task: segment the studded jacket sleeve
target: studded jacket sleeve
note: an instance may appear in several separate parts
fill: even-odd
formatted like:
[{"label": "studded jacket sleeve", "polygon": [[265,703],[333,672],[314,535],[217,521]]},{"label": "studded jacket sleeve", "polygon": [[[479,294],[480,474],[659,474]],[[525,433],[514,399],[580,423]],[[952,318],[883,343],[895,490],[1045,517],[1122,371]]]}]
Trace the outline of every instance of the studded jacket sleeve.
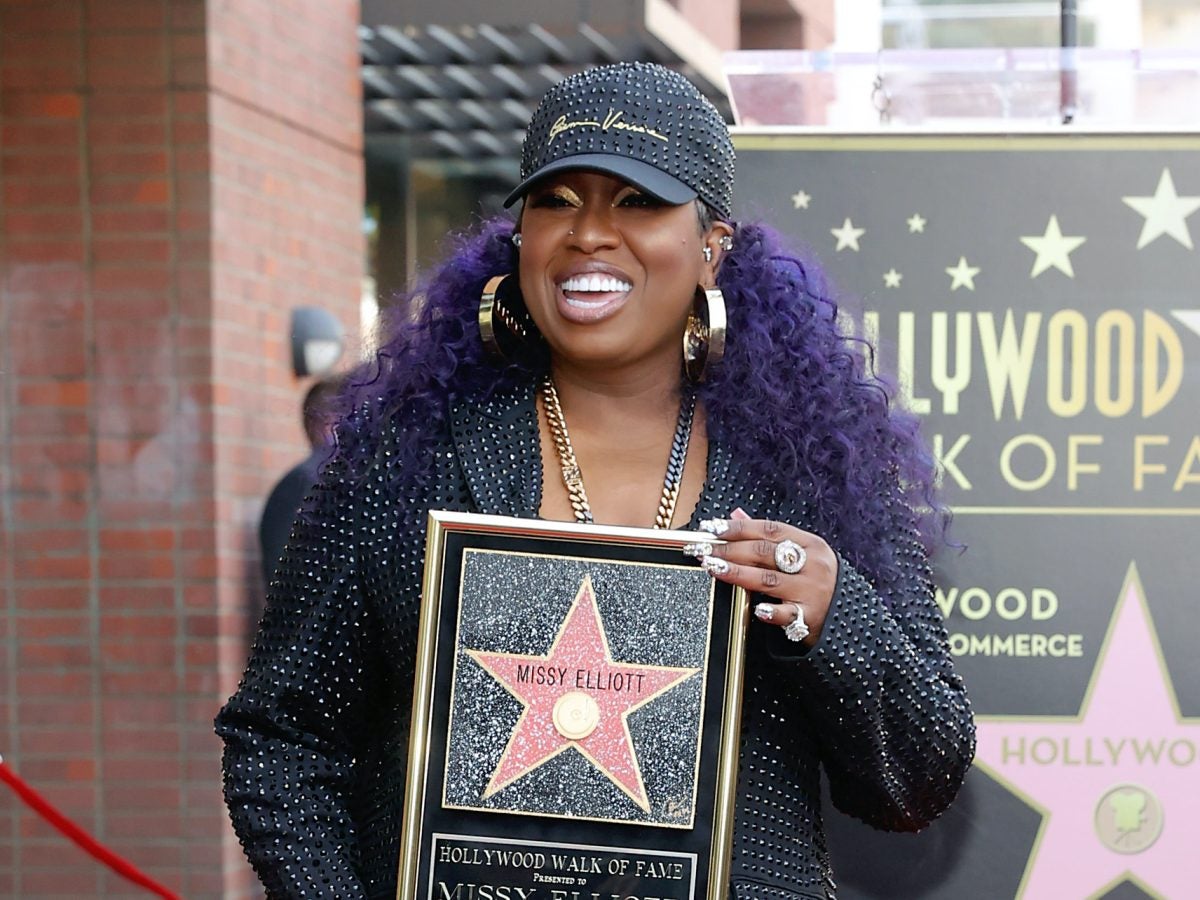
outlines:
[{"label": "studded jacket sleeve", "polygon": [[804,708],[829,781],[833,802],[843,811],[881,829],[915,831],[927,825],[945,809],[957,793],[975,752],[974,722],[962,680],[953,668],[941,615],[932,598],[932,580],[924,551],[912,531],[905,533],[898,549],[905,577],[885,603],[865,577],[842,558],[833,601],[817,645],[800,656],[779,632],[770,634],[772,655],[781,665],[794,669],[796,696]]},{"label": "studded jacket sleeve", "polygon": [[335,896],[348,899],[366,896],[357,873],[357,842],[348,805],[354,773],[353,741],[346,738],[362,729],[364,669],[371,655],[364,618],[368,614],[358,591],[352,520],[337,511],[350,505],[343,482],[327,472],[308,501],[307,514],[300,517],[279,566],[249,664],[239,688],[217,717],[217,733],[224,741],[224,790],[234,827],[251,862],[271,897]]}]

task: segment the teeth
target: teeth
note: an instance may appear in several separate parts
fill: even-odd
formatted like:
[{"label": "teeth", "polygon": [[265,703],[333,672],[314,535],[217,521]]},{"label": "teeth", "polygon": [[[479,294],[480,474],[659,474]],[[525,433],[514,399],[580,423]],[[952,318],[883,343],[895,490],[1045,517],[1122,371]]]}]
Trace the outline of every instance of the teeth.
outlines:
[{"label": "teeth", "polygon": [[632,289],[632,285],[619,279],[598,274],[588,274],[569,278],[560,284],[560,288],[564,291],[577,292],[598,292],[602,293],[621,292],[627,292]]}]

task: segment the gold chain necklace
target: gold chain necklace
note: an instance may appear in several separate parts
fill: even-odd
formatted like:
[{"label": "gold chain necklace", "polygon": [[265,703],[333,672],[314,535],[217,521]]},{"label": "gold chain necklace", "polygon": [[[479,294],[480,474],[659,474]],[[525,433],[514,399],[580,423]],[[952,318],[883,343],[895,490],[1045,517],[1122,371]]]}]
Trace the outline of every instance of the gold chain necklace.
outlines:
[{"label": "gold chain necklace", "polygon": [[[591,525],[594,521],[583,482],[582,475],[570,439],[565,418],[552,377],[548,373],[540,384],[551,434],[559,459],[564,484],[567,490],[576,522]],[[695,395],[688,390],[681,403],[664,480],[663,488],[653,528],[665,529],[670,527],[679,492],[686,460],[695,408]]]}]

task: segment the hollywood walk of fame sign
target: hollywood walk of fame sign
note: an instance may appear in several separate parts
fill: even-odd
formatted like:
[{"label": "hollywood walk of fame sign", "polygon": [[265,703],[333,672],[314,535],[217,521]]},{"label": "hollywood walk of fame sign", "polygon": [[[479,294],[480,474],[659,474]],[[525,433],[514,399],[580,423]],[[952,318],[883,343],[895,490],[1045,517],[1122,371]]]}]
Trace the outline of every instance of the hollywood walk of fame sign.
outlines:
[{"label": "hollywood walk of fame sign", "polygon": [[943,499],[955,512],[950,536],[966,549],[938,557],[936,600],[946,617],[950,649],[980,721],[979,764],[948,812],[919,836],[880,835],[831,811],[825,821],[842,900],[919,897],[931,900],[1034,900],[1041,897],[1168,898],[1193,895],[1197,855],[1187,848],[1199,800],[1200,618],[1195,612],[1200,560],[1194,549],[1200,512],[1200,178],[1200,133],[1087,133],[1073,129],[1032,133],[920,133],[839,134],[816,130],[736,133],[738,227],[759,219],[777,228],[800,253],[815,304],[835,303],[848,331],[872,340],[877,369],[894,377],[896,402],[915,414],[941,470]]},{"label": "hollywood walk of fame sign", "polygon": [[742,652],[747,604],[742,592],[714,580],[681,550],[694,534],[438,512],[430,514],[398,895],[407,898],[470,896],[718,898],[726,891],[736,769]]}]

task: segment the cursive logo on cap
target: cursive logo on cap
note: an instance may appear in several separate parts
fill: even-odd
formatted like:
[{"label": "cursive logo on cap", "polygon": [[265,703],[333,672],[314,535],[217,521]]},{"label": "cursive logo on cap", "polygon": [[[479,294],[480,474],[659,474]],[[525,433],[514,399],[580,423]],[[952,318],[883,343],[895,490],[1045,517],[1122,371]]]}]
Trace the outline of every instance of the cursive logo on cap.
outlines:
[{"label": "cursive logo on cap", "polygon": [[566,115],[560,116],[550,128],[547,144],[552,143],[555,138],[561,134],[577,128],[586,126],[597,127],[602,131],[626,131],[643,134],[668,143],[668,137],[650,127],[623,121],[624,112],[610,109],[602,122],[591,120],[568,120]]}]

